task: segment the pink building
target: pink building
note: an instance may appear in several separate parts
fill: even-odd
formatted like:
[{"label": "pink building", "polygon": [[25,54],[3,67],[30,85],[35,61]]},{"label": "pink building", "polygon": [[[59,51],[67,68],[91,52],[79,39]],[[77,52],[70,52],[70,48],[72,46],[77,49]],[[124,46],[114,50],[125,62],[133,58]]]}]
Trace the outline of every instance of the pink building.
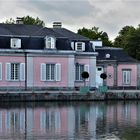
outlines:
[{"label": "pink building", "polygon": [[88,38],[82,36],[72,32],[66,29],[61,27],[61,23],[59,26],[53,28],[49,28],[38,26],[33,25],[13,24],[0,24],[0,89],[15,89],[19,88],[26,89],[42,89],[57,88],[55,89],[62,88],[71,88],[83,86],[84,84],[83,78],[81,76],[81,72],[85,71],[89,72],[90,77],[86,81],[86,85],[95,88],[95,83],[96,63],[96,59],[97,53],[93,51],[93,49]]},{"label": "pink building", "polygon": [[[97,87],[104,84],[103,83],[109,87],[110,88],[132,88],[136,89],[139,85],[139,68],[138,61],[129,56],[122,48],[119,48],[103,47],[101,43],[100,46],[96,46],[96,52],[98,52],[97,60],[96,77],[96,87]],[[103,72],[107,74],[107,79],[103,81],[99,76],[100,73],[104,73]],[[99,42],[101,42],[100,40]]]},{"label": "pink building", "polygon": [[12,24],[0,24],[0,89],[41,89],[72,89],[76,87],[80,87],[84,85],[84,81],[80,74],[84,71],[86,71],[89,73],[89,77],[86,81],[86,85],[92,88],[98,87],[103,85],[103,81],[100,77],[100,74],[104,72],[107,74],[107,79],[104,81],[108,87],[113,88],[123,87],[127,87],[136,88],[138,85],[139,78],[137,61],[129,56],[120,48],[116,48],[102,47],[102,41],[92,41],[87,38],[61,27],[61,22],[52,28],[43,27],[34,25]]}]

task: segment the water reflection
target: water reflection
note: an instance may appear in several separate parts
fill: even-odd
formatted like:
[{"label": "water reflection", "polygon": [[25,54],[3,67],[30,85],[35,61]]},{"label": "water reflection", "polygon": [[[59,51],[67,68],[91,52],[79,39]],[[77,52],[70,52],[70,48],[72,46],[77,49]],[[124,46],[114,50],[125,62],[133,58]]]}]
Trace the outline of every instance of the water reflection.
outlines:
[{"label": "water reflection", "polygon": [[44,139],[51,140],[59,139],[64,140],[85,140],[112,139],[116,140],[123,139],[127,140],[140,139],[140,102],[136,102],[78,102],[64,103],[60,102],[56,103],[57,102],[33,103],[15,103],[0,104],[0,139],[12,139],[16,140],[23,139],[46,140]]}]

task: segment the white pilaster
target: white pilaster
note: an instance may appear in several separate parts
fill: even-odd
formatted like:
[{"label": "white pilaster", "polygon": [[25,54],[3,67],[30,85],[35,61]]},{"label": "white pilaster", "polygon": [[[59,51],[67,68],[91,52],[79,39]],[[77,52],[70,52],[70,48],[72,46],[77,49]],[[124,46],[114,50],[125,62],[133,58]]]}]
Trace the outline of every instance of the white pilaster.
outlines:
[{"label": "white pilaster", "polygon": [[28,57],[27,55],[27,87],[33,87],[33,58],[32,57]]},{"label": "white pilaster", "polygon": [[90,74],[90,78],[89,76],[90,81],[89,84],[90,82],[90,87],[95,87],[96,83],[96,56],[92,56],[91,58],[90,56],[90,66],[89,70]]},{"label": "white pilaster", "polygon": [[68,59],[68,87],[74,87],[75,77],[75,60],[74,55],[70,55]]}]

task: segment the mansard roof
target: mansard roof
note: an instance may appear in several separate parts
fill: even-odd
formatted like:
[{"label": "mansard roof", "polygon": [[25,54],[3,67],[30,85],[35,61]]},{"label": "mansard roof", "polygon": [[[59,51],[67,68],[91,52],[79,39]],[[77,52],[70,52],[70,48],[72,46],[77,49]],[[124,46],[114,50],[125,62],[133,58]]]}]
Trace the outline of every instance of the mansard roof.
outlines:
[{"label": "mansard roof", "polygon": [[[113,60],[119,62],[130,62],[128,63],[134,62],[132,63],[137,62],[138,62],[138,61],[127,54],[122,48],[118,48],[106,47],[102,47],[100,48],[96,48],[96,52],[98,52],[97,61],[107,60],[108,61],[112,61]],[[106,54],[109,54],[110,56],[110,58],[106,58]]]},{"label": "mansard roof", "polygon": [[85,52],[92,52],[93,50],[91,44],[88,42],[90,41],[89,39],[85,37],[68,30],[64,28],[58,28],[60,29],[54,28],[49,28],[36,25],[15,24],[2,24],[1,22],[0,27],[0,48],[10,49],[10,40],[12,37],[16,37],[21,39],[21,49],[44,49],[45,45],[45,43],[44,38],[47,36],[55,37],[56,39],[56,49],[61,50],[72,50],[71,45],[71,41],[75,42],[80,41],[86,42],[85,43]]},{"label": "mansard roof", "polygon": [[42,28],[42,26],[32,25],[17,24],[5,24],[1,23],[0,26],[0,36],[5,36],[3,35],[8,36],[29,36],[33,35]]},{"label": "mansard roof", "polygon": [[52,28],[52,30],[68,38],[72,40],[88,40],[89,42],[90,39],[81,35],[75,33],[71,31],[64,28]]},{"label": "mansard roof", "polygon": [[35,36],[42,37],[49,36],[53,36],[57,38],[67,38],[71,40],[76,40],[89,41],[89,39],[88,38],[75,33],[71,31],[64,28],[50,28],[44,27],[37,25],[33,25],[17,24],[7,24],[1,23],[0,26],[0,36],[5,36],[3,35],[8,36],[32,36],[30,37]]}]

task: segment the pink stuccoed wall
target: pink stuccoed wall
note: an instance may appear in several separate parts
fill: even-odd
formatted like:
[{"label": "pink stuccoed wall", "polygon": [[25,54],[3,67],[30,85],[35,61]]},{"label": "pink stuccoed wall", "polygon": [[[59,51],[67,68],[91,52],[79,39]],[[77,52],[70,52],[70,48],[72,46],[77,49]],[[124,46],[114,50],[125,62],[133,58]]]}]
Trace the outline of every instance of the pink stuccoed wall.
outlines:
[{"label": "pink stuccoed wall", "polygon": [[131,85],[128,86],[136,86],[137,84],[137,65],[133,64],[128,65],[130,64],[126,65],[128,64],[124,65],[126,64],[119,64],[118,67],[117,77],[118,75],[117,80],[118,78],[118,86],[123,86],[122,75],[123,77],[122,72],[122,70],[125,69],[131,69]]},{"label": "pink stuccoed wall", "polygon": [[[35,57],[33,58],[34,68],[33,67],[34,73],[34,81],[33,86],[42,87],[67,87],[68,83],[68,58],[66,57],[53,57],[49,56],[51,57]],[[60,63],[61,65],[61,81],[51,81],[53,82],[41,81],[40,78],[40,69],[41,63]]]},{"label": "pink stuccoed wall", "polygon": [[6,86],[6,87],[10,86],[10,87],[12,86],[15,87],[13,86],[18,87],[24,87],[25,85],[25,81],[16,81],[18,82],[12,81],[6,81],[6,63],[15,63],[13,62],[18,63],[25,63],[25,58],[21,56],[12,56],[8,55],[10,56],[0,56],[0,63],[2,63],[2,82],[0,79],[0,86],[4,86],[2,87]]},{"label": "pink stuccoed wall", "polygon": [[[114,67],[112,66],[108,66],[106,70],[107,70],[107,86],[114,86]],[[110,79],[108,75],[111,74],[112,76]]]}]

